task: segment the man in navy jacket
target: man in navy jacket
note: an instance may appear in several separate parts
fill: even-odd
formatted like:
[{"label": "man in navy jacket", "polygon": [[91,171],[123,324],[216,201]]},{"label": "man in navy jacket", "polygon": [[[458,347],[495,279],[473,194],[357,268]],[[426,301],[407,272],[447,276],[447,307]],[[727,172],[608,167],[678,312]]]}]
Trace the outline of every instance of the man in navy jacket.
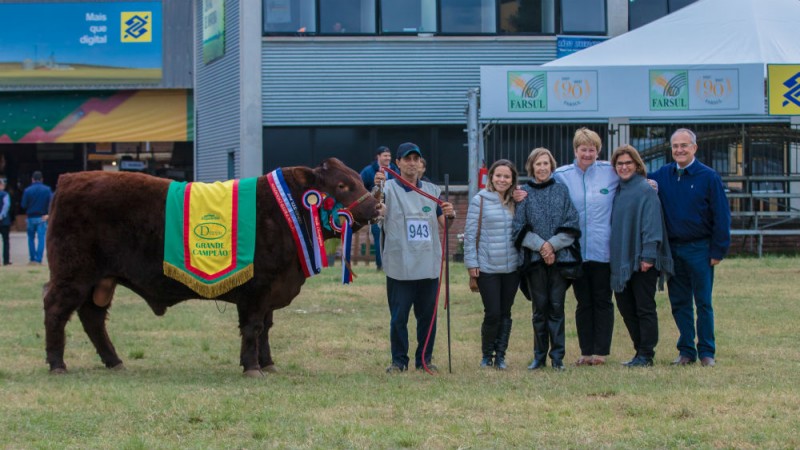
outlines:
[{"label": "man in navy jacket", "polygon": [[[30,261],[29,264],[34,265],[40,265],[42,262],[46,238],[47,222],[52,194],[51,188],[43,183],[43,177],[41,171],[34,171],[32,177],[32,184],[24,190],[21,206],[26,210],[27,218],[27,231]],[[34,241],[38,235],[38,244]]]},{"label": "man in navy jacket", "polygon": [[[694,363],[699,357],[703,366],[713,366],[715,362],[715,352],[714,315],[712,305],[712,295],[714,268],[726,256],[730,243],[730,210],[720,176],[714,170],[695,159],[697,148],[696,136],[691,130],[682,128],[675,131],[671,138],[672,155],[674,162],[663,166],[648,176],[659,183],[658,194],[662,205],[675,266],[675,274],[668,281],[668,290],[673,316],[680,333],[677,345],[679,356],[672,364],[683,365]],[[697,324],[695,330],[694,305],[697,309]]]}]

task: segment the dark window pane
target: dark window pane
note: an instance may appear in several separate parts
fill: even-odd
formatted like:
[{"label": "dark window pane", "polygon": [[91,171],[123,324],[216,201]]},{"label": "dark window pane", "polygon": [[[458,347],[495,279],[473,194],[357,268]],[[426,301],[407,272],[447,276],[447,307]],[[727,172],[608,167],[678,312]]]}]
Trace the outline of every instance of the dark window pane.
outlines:
[{"label": "dark window pane", "polygon": [[441,32],[446,33],[494,33],[496,29],[496,13],[495,0],[441,0]]},{"label": "dark window pane", "polygon": [[500,33],[547,33],[551,34],[555,33],[555,0],[500,0]]},{"label": "dark window pane", "polygon": [[561,0],[561,13],[562,33],[606,34],[606,9],[605,0]]},{"label": "dark window pane", "polygon": [[359,171],[374,158],[374,152],[375,146],[370,145],[369,134],[369,128],[365,127],[320,127],[315,129],[313,157],[309,164],[312,167],[317,165],[327,158],[336,157],[355,170]]},{"label": "dark window pane", "polygon": [[436,32],[436,2],[429,0],[381,0],[381,29],[383,33],[407,33]]},{"label": "dark window pane", "polygon": [[674,12],[688,5],[696,2],[698,0],[670,0],[668,1],[669,7],[669,13]]},{"label": "dark window pane", "polygon": [[631,0],[628,7],[629,21],[629,29],[632,30],[646,24],[663,17],[668,14],[667,0]]},{"label": "dark window pane", "polygon": [[265,127],[263,130],[263,159],[264,173],[270,172],[278,167],[282,167],[298,165],[307,165],[311,164],[312,139],[312,129],[304,127]]},{"label": "dark window pane", "polygon": [[320,33],[329,34],[345,33],[346,34],[374,34],[376,21],[375,0],[326,0],[320,2]]},{"label": "dark window pane", "polygon": [[314,0],[263,0],[263,25],[265,33],[312,33],[316,32],[316,20]]}]

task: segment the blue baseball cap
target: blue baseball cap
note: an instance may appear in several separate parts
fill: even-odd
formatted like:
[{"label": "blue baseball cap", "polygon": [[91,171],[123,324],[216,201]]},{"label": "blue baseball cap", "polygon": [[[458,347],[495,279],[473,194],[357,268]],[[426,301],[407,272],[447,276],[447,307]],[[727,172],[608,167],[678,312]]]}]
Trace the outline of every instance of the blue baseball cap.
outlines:
[{"label": "blue baseball cap", "polygon": [[407,156],[412,153],[415,153],[421,156],[421,151],[417,145],[410,142],[399,144],[396,155],[396,159],[401,159]]}]

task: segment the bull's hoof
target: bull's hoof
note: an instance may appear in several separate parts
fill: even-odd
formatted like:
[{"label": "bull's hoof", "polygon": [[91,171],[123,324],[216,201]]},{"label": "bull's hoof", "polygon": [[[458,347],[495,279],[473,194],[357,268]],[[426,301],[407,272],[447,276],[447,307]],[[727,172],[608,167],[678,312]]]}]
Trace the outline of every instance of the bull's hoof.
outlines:
[{"label": "bull's hoof", "polygon": [[110,367],[109,366],[109,370],[116,371],[124,371],[127,369],[121,361],[120,363],[114,366]]},{"label": "bull's hoof", "polygon": [[58,375],[67,374],[67,372],[66,368],[58,367],[60,368],[54,368],[50,370],[50,374],[54,375]]},{"label": "bull's hoof", "polygon": [[262,370],[269,373],[278,373],[278,370],[275,365],[269,365],[264,367],[263,366]]},{"label": "bull's hoof", "polygon": [[251,370],[247,370],[243,372],[244,377],[251,378],[260,378],[265,376],[263,372],[261,370],[257,369],[253,369]]}]

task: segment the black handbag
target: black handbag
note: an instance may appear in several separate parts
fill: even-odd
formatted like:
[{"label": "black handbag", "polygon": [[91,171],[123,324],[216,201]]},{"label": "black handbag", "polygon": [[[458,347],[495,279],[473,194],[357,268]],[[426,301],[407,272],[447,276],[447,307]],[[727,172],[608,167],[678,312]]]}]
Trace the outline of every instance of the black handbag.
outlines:
[{"label": "black handbag", "polygon": [[581,255],[579,239],[576,238],[570,246],[565,249],[572,255],[574,262],[557,263],[560,275],[567,280],[574,280],[581,277],[583,275],[582,264],[582,257]]}]

